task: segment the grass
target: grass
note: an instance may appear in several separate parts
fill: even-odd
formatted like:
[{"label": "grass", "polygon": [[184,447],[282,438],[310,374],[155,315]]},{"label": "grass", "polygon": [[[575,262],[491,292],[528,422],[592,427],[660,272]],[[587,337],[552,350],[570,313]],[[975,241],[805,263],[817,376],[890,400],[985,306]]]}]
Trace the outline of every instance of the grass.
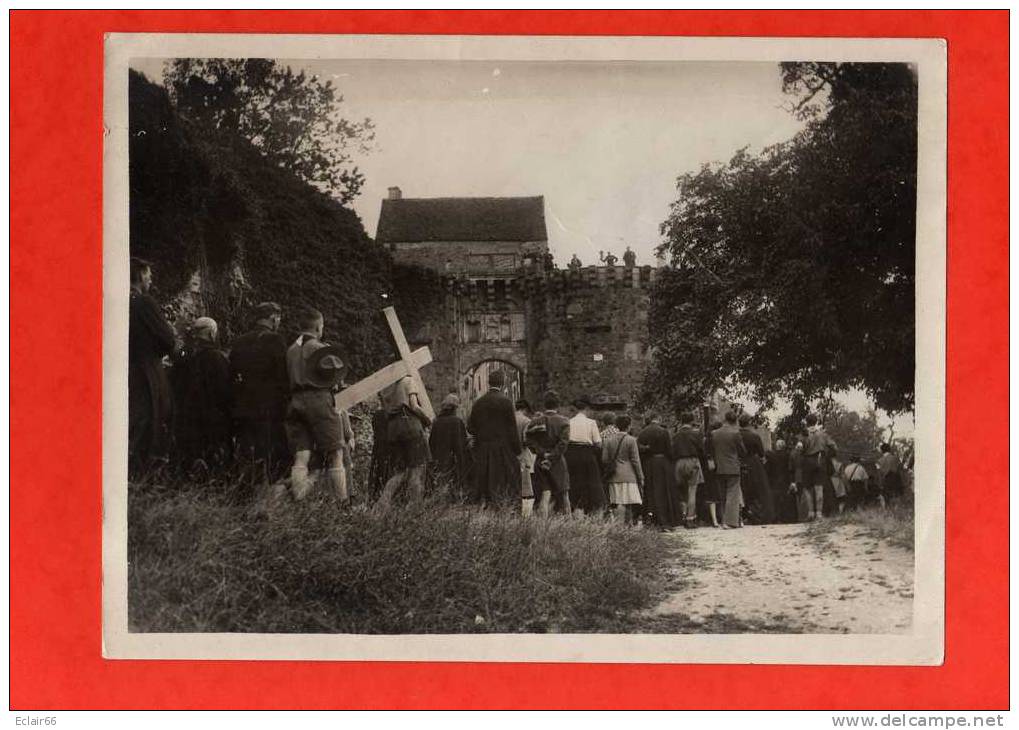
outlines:
[{"label": "grass", "polygon": [[629,615],[653,604],[664,587],[664,562],[670,550],[658,533],[592,519],[531,519],[431,500],[417,506],[395,507],[383,515],[360,508],[343,510],[321,491],[302,503],[285,502],[273,509],[238,505],[217,491],[190,485],[131,484],[129,494],[129,626],[135,632],[406,633],[515,632],[588,632],[624,630]]},{"label": "grass", "polygon": [[914,508],[911,500],[903,499],[886,508],[871,506],[856,510],[849,511],[808,524],[806,535],[809,539],[825,540],[832,529],[844,525],[852,525],[862,529],[870,536],[884,540],[890,544],[914,551]]}]

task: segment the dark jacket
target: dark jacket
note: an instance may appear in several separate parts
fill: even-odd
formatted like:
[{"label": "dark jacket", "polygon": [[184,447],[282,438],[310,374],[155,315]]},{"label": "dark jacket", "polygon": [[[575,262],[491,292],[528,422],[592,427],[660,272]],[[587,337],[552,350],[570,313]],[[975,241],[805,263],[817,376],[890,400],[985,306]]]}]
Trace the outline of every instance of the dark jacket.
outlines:
[{"label": "dark jacket", "polygon": [[175,334],[153,298],[146,294],[132,290],[129,302],[129,365],[128,376],[129,398],[129,455],[144,462],[151,456],[164,457],[168,449],[168,430],[172,404],[169,382],[161,359],[171,352],[175,344]]},{"label": "dark jacket", "polygon": [[231,435],[231,377],[229,363],[225,354],[211,342],[198,341],[194,344],[174,366],[174,380],[177,409],[175,420],[177,443],[185,459],[208,458],[214,455],[225,456],[228,446]]},{"label": "dark jacket", "polygon": [[570,426],[567,418],[553,411],[545,411],[532,419],[525,430],[527,444],[536,455],[535,466],[535,475],[542,484],[550,480],[552,484],[549,489],[553,492],[566,492],[569,488],[569,478],[565,455],[569,442]]},{"label": "dark jacket", "polygon": [[638,445],[641,456],[645,458],[656,455],[663,455],[671,460],[671,447],[669,431],[659,424],[655,423],[651,423],[643,428],[640,432],[637,438]]},{"label": "dark jacket", "polygon": [[765,452],[762,439],[755,431],[749,428],[740,428],[740,433],[745,447],[747,451],[748,455],[755,456],[763,460],[765,457]]},{"label": "dark jacket", "polygon": [[791,461],[791,454],[787,448],[776,449],[766,453],[765,460],[766,468],[770,484],[772,489],[785,491],[792,480]]},{"label": "dark jacket", "polygon": [[721,476],[738,476],[741,472],[741,463],[748,453],[738,426],[724,425],[720,428],[710,433],[710,441],[715,463],[715,473]]},{"label": "dark jacket", "polygon": [[429,445],[434,465],[438,469],[445,471],[452,471],[461,476],[466,475],[467,463],[467,433],[465,424],[455,411],[440,413],[432,423],[429,438]]},{"label": "dark jacket", "polygon": [[254,329],[238,337],[233,343],[229,357],[233,382],[233,412],[235,417],[243,419],[257,419],[282,420],[289,397],[289,386],[286,364],[286,344],[281,336],[263,325],[256,325]]},{"label": "dark jacket", "polygon": [[467,430],[474,436],[476,444],[504,441],[515,456],[520,454],[522,447],[516,423],[516,416],[512,401],[498,390],[491,390],[475,402],[470,413]]},{"label": "dark jacket", "polygon": [[468,421],[468,429],[475,439],[473,458],[473,482],[474,500],[492,505],[517,505],[521,497],[521,477],[518,456],[522,450],[520,435],[516,422],[516,415],[512,400],[494,388],[474,402]]},{"label": "dark jacket", "polygon": [[687,458],[697,458],[703,462],[705,456],[702,441],[703,437],[700,432],[690,426],[682,426],[674,435],[672,441],[672,456],[674,459]]}]

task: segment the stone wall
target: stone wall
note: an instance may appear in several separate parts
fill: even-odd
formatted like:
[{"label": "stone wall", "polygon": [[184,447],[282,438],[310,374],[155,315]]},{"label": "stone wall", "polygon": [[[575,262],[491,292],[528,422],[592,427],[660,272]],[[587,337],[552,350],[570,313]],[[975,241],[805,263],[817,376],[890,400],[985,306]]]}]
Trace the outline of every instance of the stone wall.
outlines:
[{"label": "stone wall", "polygon": [[533,241],[529,242],[511,241],[500,242],[494,241],[459,242],[438,241],[434,242],[403,242],[390,244],[390,250],[395,260],[401,263],[426,267],[446,275],[495,275],[512,276],[515,270],[525,266],[530,258],[536,263],[547,249],[547,241]]},{"label": "stone wall", "polygon": [[649,301],[649,288],[655,273],[650,267],[627,269],[620,267],[590,267],[577,272],[554,272],[548,285],[530,300],[533,337],[531,343],[530,362],[533,373],[533,390],[540,392],[553,387],[565,401],[584,395],[608,403],[633,404],[643,380],[648,352],[647,324]]},{"label": "stone wall", "polygon": [[407,335],[413,346],[429,345],[434,361],[421,372],[432,401],[437,403],[450,391],[466,396],[466,380],[472,368],[485,360],[502,360],[522,370],[525,396],[536,403],[550,386],[567,400],[583,395],[611,404],[633,405],[644,376],[648,348],[647,321],[650,287],[656,275],[653,268],[591,267],[577,271],[519,272],[513,278],[481,280],[449,277],[444,301],[427,315],[426,322]]}]

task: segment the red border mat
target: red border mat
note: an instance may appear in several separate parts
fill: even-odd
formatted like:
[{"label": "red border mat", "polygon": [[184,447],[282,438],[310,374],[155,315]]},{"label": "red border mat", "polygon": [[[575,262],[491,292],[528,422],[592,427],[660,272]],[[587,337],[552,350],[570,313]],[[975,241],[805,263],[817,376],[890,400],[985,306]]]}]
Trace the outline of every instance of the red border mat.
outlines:
[{"label": "red border mat", "polygon": [[[16,11],[10,15],[11,65],[11,531],[10,704],[15,709],[133,708],[489,708],[634,708],[999,709],[1008,707],[1008,13],[947,11],[457,12],[391,11],[351,12],[41,12]],[[118,32],[193,32],[946,37],[949,78],[946,661],[942,667],[870,667],[467,664],[177,661],[107,661],[100,656],[101,496],[101,205],[103,33]]]}]

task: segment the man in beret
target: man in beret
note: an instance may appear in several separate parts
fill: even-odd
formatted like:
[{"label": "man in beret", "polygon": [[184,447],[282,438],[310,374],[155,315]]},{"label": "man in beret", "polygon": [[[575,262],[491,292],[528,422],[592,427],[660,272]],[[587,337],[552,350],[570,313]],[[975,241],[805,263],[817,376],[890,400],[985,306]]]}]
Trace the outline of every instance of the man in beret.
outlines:
[{"label": "man in beret", "polygon": [[286,344],[278,332],[281,320],[281,306],[274,302],[263,302],[255,307],[256,322],[253,328],[234,340],[229,357],[233,384],[233,412],[241,457],[256,465],[267,481],[275,480],[286,465],[288,457],[283,426],[283,420],[289,397],[289,386],[286,363]]}]

